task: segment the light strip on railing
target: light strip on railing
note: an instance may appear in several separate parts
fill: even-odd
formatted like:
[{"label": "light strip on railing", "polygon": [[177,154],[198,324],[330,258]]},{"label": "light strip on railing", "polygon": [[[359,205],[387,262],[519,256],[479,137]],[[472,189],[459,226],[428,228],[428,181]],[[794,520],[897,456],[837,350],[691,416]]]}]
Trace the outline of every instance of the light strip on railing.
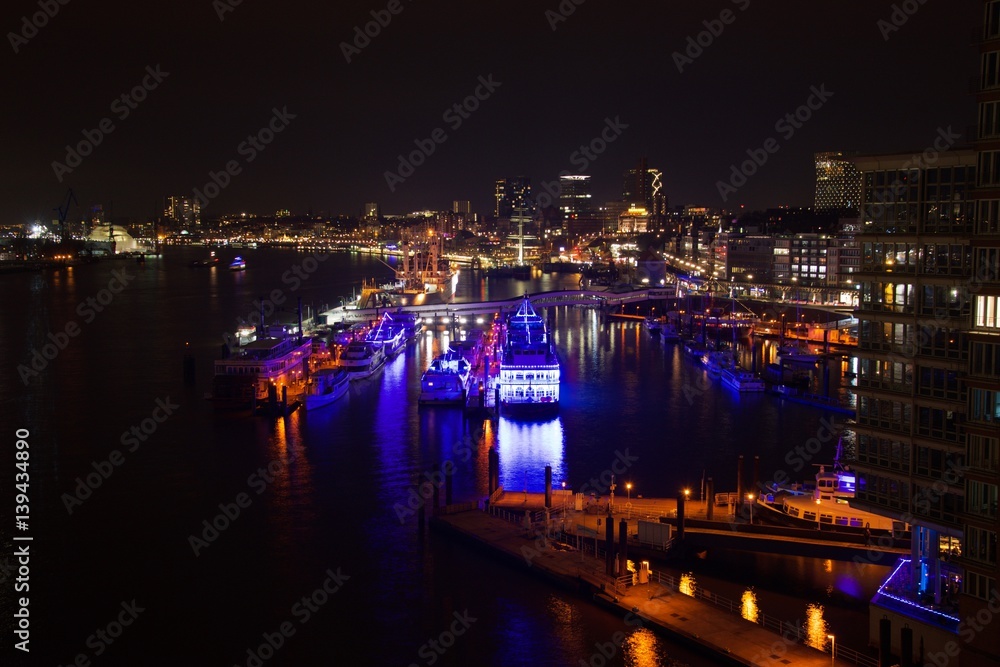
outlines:
[{"label": "light strip on railing", "polygon": [[899,564],[890,576],[880,587],[877,592],[873,601],[877,601],[878,598],[883,596],[896,601],[920,610],[922,612],[942,617],[949,620],[957,623],[960,619],[956,617],[924,607],[910,600],[884,592],[884,588],[894,579],[896,575],[903,566],[910,563],[912,559],[901,559]]}]

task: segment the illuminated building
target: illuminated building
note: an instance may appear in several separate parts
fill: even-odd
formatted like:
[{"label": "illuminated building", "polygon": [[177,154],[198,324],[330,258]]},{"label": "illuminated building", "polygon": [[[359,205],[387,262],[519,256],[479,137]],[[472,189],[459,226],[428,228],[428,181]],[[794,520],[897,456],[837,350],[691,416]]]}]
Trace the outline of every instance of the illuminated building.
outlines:
[{"label": "illuminated building", "polygon": [[526,217],[533,218],[535,210],[530,176],[516,176],[496,180],[495,193],[495,215],[497,219],[505,218],[509,219],[517,210],[523,210]]},{"label": "illuminated building", "polygon": [[592,206],[591,199],[591,184],[589,175],[560,175],[559,180],[560,189],[559,202],[559,207],[565,217],[576,215],[591,210]]},{"label": "illuminated building", "polygon": [[815,153],[816,184],[815,201],[815,210],[820,211],[843,210],[858,210],[861,184],[860,175],[854,163],[838,152]]},{"label": "illuminated building", "polygon": [[201,204],[197,198],[178,196],[169,196],[164,198],[164,217],[170,221],[180,229],[199,227],[201,225],[200,212],[200,208]]}]

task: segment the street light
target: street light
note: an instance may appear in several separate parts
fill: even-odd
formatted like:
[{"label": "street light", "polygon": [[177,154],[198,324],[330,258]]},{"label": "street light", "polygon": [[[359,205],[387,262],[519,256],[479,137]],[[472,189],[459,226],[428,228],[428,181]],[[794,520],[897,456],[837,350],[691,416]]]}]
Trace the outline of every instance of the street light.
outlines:
[{"label": "street light", "polygon": [[631,482],[627,482],[626,484],[626,488],[628,493],[628,500],[630,503],[630,492],[632,487],[632,483]]},{"label": "street light", "polygon": [[831,663],[832,667],[835,667],[835,637],[832,633],[827,635],[831,642]]},{"label": "street light", "polygon": [[753,520],[753,511],[754,495],[755,494],[751,493],[747,495],[750,502],[750,523],[752,526]]}]

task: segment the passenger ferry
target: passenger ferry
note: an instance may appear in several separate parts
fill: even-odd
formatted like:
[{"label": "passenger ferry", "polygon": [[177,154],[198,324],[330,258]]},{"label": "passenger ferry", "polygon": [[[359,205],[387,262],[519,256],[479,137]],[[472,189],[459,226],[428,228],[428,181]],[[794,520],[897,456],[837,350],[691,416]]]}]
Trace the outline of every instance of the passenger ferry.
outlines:
[{"label": "passenger ferry", "polygon": [[386,360],[385,352],[382,346],[362,341],[350,342],[340,357],[340,366],[348,373],[351,380],[360,380],[370,377],[383,367]]},{"label": "passenger ferry", "polygon": [[816,485],[769,485],[766,493],[757,498],[756,503],[763,510],[759,516],[784,525],[809,528],[825,528],[860,534],[891,534],[894,538],[910,539],[910,527],[904,522],[852,507],[849,502],[856,494],[856,474],[840,463],[841,445],[838,441],[837,453],[832,466],[820,465],[816,477]]},{"label": "passenger ferry", "polygon": [[499,369],[500,410],[510,415],[543,416],[556,413],[558,409],[559,397],[560,366],[545,323],[544,319],[536,313],[526,294],[517,311],[507,318],[504,329],[504,338]]},{"label": "passenger ferry", "polygon": [[464,404],[467,393],[471,367],[469,362],[458,350],[450,349],[446,352],[436,357],[421,377],[421,389],[418,401],[421,404]]},{"label": "passenger ferry", "polygon": [[239,409],[252,407],[258,402],[273,398],[272,392],[277,393],[302,380],[303,372],[313,347],[312,338],[304,337],[298,328],[282,325],[269,326],[264,335],[258,335],[255,340],[244,345],[232,347],[226,346],[223,358],[214,363],[213,389],[211,397],[217,408]]}]

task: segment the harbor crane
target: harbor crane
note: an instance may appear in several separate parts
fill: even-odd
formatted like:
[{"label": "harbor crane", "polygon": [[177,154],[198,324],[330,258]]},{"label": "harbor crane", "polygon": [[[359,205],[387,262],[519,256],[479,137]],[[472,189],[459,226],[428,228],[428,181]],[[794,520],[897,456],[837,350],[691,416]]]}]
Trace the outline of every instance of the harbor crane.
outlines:
[{"label": "harbor crane", "polygon": [[54,209],[58,214],[60,240],[65,243],[66,240],[66,218],[71,204],[75,203],[79,205],[72,188],[70,188],[64,205],[55,207]]}]

